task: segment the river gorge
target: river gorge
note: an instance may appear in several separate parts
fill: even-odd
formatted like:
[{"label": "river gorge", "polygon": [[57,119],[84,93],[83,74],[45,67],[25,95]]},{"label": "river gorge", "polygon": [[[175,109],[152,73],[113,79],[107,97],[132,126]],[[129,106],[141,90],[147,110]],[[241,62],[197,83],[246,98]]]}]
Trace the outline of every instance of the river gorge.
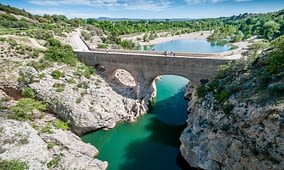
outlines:
[{"label": "river gorge", "polygon": [[[188,169],[189,167],[185,160],[184,161],[179,152],[180,143],[179,138],[180,134],[186,126],[187,112],[187,101],[183,98],[186,91],[186,86],[190,80],[174,75],[163,75],[158,79],[156,81],[156,87],[157,93],[156,98],[152,102],[152,106],[149,112],[145,115],[141,117],[134,123],[123,123],[119,124],[114,128],[106,131],[102,130],[96,131],[85,135],[81,137],[84,142],[93,144],[99,151],[99,159],[109,161],[108,170],[127,169],[181,169]],[[188,52],[213,53],[223,52],[230,49],[229,45],[224,46],[211,44],[205,40],[187,39],[180,40],[175,40],[153,45],[152,48],[158,51]]]}]

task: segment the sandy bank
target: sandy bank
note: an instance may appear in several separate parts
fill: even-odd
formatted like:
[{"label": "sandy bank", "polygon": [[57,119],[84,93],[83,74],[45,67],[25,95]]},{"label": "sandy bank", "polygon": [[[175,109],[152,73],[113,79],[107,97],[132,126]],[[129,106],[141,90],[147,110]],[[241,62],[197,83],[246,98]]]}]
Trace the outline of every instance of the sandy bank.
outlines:
[{"label": "sandy bank", "polygon": [[125,36],[121,37],[122,39],[123,40],[128,39],[126,40],[131,40],[137,42],[141,45],[150,45],[157,44],[170,41],[181,39],[207,39],[207,38],[211,33],[211,31],[198,31],[200,32],[196,32],[185,34],[171,36],[170,33],[166,32],[157,33],[157,34],[159,37],[153,40],[147,41],[149,42],[137,41],[137,38],[143,39],[142,38],[144,34],[144,33],[139,35]]},{"label": "sandy bank", "polygon": [[178,35],[163,37],[159,37],[153,40],[151,40],[148,42],[139,42],[141,46],[142,45],[150,45],[157,44],[170,41],[181,39],[207,39],[207,37],[212,33],[209,31],[198,31],[200,32],[195,32],[191,33]]}]

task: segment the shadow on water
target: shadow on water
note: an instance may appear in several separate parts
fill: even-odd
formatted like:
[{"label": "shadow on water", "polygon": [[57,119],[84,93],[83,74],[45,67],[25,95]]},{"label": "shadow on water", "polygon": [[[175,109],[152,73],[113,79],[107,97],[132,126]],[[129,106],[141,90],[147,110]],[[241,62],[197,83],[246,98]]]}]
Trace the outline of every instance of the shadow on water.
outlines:
[{"label": "shadow on water", "polygon": [[[179,151],[180,144],[179,138],[181,133],[186,126],[186,120],[187,114],[185,113],[185,117],[182,124],[173,124],[164,122],[161,118],[163,118],[163,114],[159,114],[156,116],[150,118],[148,123],[145,127],[146,131],[152,132],[148,138],[136,140],[129,144],[126,149],[127,151],[125,156],[127,161],[122,164],[119,169],[122,170],[155,170],[159,169],[168,170],[173,170],[177,169],[188,170],[195,169],[188,165],[181,155]],[[184,95],[184,90],[180,90],[177,94],[165,100],[157,102],[155,108],[158,108],[159,113],[161,113],[160,107],[169,106],[166,108],[164,108],[163,112],[168,112],[173,113],[170,115],[166,114],[167,118],[168,119],[178,115],[182,116],[179,110],[175,110],[175,107],[169,107],[170,102],[173,102],[173,100],[185,100],[180,97]],[[157,109],[153,109],[149,114],[156,114]],[[179,93],[183,93],[182,95]],[[186,112],[186,110],[182,111]]]}]

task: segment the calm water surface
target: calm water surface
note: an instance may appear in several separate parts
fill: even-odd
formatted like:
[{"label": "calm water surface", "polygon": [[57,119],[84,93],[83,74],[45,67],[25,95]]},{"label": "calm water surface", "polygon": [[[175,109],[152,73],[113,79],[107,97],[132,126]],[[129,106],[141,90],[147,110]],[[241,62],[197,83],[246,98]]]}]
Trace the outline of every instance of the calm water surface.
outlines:
[{"label": "calm water surface", "polygon": [[185,127],[185,121],[187,118],[187,103],[184,99],[183,96],[185,92],[185,86],[188,82],[188,80],[181,77],[173,76],[163,76],[161,80],[157,81],[157,96],[155,104],[153,108],[149,113],[142,117],[135,123],[131,124],[125,123],[119,125],[115,128],[108,131],[100,130],[86,135],[82,137],[83,141],[88,142],[97,147],[100,152],[98,158],[102,160],[107,160],[109,163],[109,170],[146,170],[158,169],[169,170],[181,169],[177,163],[177,156],[179,152],[179,145],[180,147],[179,137],[182,131]]},{"label": "calm water surface", "polygon": [[180,40],[175,40],[162,43],[153,45],[154,46],[142,47],[144,50],[163,51],[182,52],[205,53],[218,53],[230,50],[232,46],[228,45],[219,45],[212,43],[208,42],[207,40],[189,39],[178,39]]}]

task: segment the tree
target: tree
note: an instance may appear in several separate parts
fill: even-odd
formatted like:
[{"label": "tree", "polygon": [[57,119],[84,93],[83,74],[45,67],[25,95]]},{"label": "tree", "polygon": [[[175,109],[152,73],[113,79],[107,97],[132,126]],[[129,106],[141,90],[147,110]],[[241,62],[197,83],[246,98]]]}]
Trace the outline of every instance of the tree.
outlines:
[{"label": "tree", "polygon": [[264,37],[270,40],[274,38],[275,33],[278,33],[280,28],[280,25],[274,21],[270,20],[270,21],[265,22],[263,26],[263,33]]}]

